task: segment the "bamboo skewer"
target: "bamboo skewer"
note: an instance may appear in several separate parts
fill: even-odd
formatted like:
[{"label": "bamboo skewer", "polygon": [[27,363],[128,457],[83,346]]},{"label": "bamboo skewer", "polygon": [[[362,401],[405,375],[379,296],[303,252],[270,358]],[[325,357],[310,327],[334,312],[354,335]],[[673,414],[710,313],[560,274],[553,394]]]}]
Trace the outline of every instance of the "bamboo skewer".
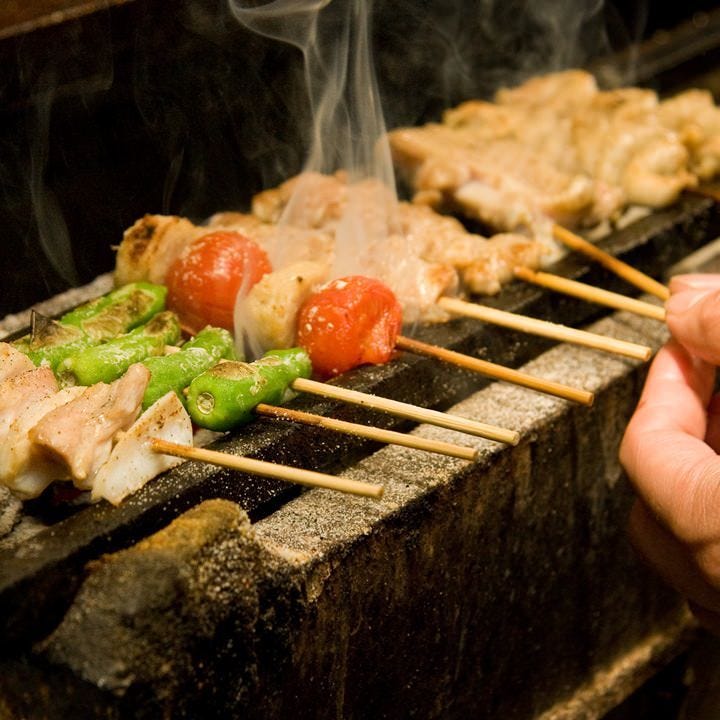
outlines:
[{"label": "bamboo skewer", "polygon": [[717,202],[720,202],[720,187],[714,185],[710,186],[706,185],[701,185],[693,188],[687,188],[686,191],[697,195],[711,199]]},{"label": "bamboo skewer", "polygon": [[486,361],[433,345],[428,344],[403,336],[399,336],[396,341],[396,347],[415,353],[430,356],[485,375],[493,378],[511,383],[590,406],[594,400],[594,394],[588,391],[571,387]]},{"label": "bamboo skewer", "polygon": [[578,235],[558,225],[553,225],[552,232],[555,237],[569,247],[586,255],[597,261],[605,267],[637,287],[666,301],[670,295],[668,288],[654,279],[602,250]]},{"label": "bamboo skewer", "polygon": [[319,487],[374,498],[382,498],[384,486],[334,476],[298,468],[291,467],[197,447],[182,445],[155,438],[151,442],[151,447],[154,452],[196,460],[253,474],[282,480],[310,487]]},{"label": "bamboo skewer", "polygon": [[467,460],[473,461],[477,459],[479,451],[475,449],[437,440],[428,439],[416,436],[375,427],[358,424],[282,407],[271,406],[261,403],[254,409],[259,415],[305,424],[386,443],[427,451]]},{"label": "bamboo skewer", "polygon": [[378,396],[360,392],[330,384],[300,378],[292,381],[291,386],[295,391],[309,393],[375,409],[418,422],[430,424],[517,446],[520,433],[453,415]]},{"label": "bamboo skewer", "polygon": [[546,321],[507,312],[479,304],[471,303],[448,297],[442,297],[437,301],[441,307],[453,313],[470,317],[516,330],[549,338],[618,354],[647,362],[652,354],[652,349],[649,347],[589,332]]},{"label": "bamboo skewer", "polygon": [[556,275],[544,272],[534,271],[525,267],[515,267],[514,272],[515,276],[525,281],[591,302],[630,312],[665,322],[666,313],[663,307],[629,297]]}]

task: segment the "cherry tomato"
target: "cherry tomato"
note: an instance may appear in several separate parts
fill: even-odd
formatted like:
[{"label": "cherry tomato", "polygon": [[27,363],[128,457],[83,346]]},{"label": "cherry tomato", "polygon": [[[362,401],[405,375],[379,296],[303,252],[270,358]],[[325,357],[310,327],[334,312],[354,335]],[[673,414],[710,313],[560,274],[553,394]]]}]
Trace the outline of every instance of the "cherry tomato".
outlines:
[{"label": "cherry tomato", "polygon": [[402,325],[402,309],[393,292],[380,281],[362,276],[351,276],[331,281],[306,301],[301,308],[298,317],[298,344],[306,349],[312,361],[314,372],[321,377],[330,377],[366,363],[382,363],[388,361],[392,355],[397,337]]},{"label": "cherry tomato", "polygon": [[237,232],[223,231],[210,233],[194,241],[171,266],[166,277],[166,284],[168,288],[167,306],[179,315],[184,328],[195,333],[207,325],[233,330],[233,314],[237,293],[246,294],[261,278],[272,269],[265,251],[253,241]]}]

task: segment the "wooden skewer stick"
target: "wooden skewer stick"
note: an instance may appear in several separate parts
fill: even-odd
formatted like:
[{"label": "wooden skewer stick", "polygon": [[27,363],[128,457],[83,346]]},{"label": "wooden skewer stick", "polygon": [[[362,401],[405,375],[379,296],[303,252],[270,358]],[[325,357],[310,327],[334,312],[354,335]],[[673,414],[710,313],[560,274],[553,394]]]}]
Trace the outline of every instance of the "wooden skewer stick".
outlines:
[{"label": "wooden skewer stick", "polygon": [[666,313],[663,307],[592,286],[588,284],[572,280],[556,275],[544,272],[534,271],[525,267],[515,267],[514,272],[515,276],[525,281],[595,303],[659,320],[665,322]]},{"label": "wooden skewer stick", "polygon": [[649,347],[573,328],[558,324],[500,310],[479,304],[471,303],[448,297],[442,297],[437,301],[440,306],[453,313],[470,317],[516,330],[549,338],[618,354],[640,360],[646,361],[652,356],[652,349]]},{"label": "wooden skewer stick", "polygon": [[360,392],[330,384],[299,378],[290,383],[295,391],[309,393],[375,409],[418,422],[430,424],[517,446],[520,433],[453,415],[378,396]]},{"label": "wooden skewer stick", "polygon": [[254,409],[258,414],[279,419],[315,426],[347,434],[368,438],[376,441],[418,449],[472,461],[477,459],[479,451],[475,449],[437,440],[428,439],[412,435],[335,419],[301,411],[268,405],[261,403]]},{"label": "wooden skewer stick", "polygon": [[437,346],[428,344],[403,336],[399,336],[396,341],[396,347],[415,353],[434,357],[466,369],[480,373],[499,380],[508,382],[583,404],[589,406],[593,404],[594,394],[588,391],[571,387],[552,381],[536,377],[530,374],[466,355]]},{"label": "wooden skewer stick", "polygon": [[670,296],[669,288],[654,279],[602,250],[578,235],[558,225],[553,225],[552,232],[555,237],[569,247],[586,255],[597,261],[608,269],[637,287],[666,301]]},{"label": "wooden skewer stick", "polygon": [[686,188],[686,191],[700,196],[709,198],[717,202],[720,202],[720,187],[713,185],[701,185],[693,188]]},{"label": "wooden skewer stick", "polygon": [[249,473],[278,479],[306,486],[324,488],[374,498],[382,497],[384,490],[383,486],[334,476],[298,468],[291,467],[197,447],[177,444],[154,437],[151,442],[151,449],[155,452],[196,460]]}]

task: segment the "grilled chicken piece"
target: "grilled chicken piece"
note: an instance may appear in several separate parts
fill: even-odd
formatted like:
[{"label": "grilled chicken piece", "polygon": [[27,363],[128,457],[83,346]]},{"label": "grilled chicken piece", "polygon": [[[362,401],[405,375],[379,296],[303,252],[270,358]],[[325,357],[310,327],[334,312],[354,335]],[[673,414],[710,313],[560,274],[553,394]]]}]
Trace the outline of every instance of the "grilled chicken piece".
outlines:
[{"label": "grilled chicken piece", "polygon": [[443,116],[443,124],[455,128],[468,128],[477,136],[485,140],[510,139],[516,140],[538,152],[554,167],[565,172],[578,173],[578,168],[571,140],[572,123],[574,115],[593,100],[598,91],[594,77],[585,71],[569,70],[533,78],[514,88],[502,88],[496,93],[494,102],[471,100],[445,112]]},{"label": "grilled chicken piece", "polygon": [[127,429],[139,415],[144,392],[150,377],[150,372],[144,365],[137,363],[132,365],[122,377],[110,384],[98,383],[85,389],[76,399],[46,414],[29,432],[30,439],[54,460],[64,465],[78,488],[85,490],[91,489],[94,475],[110,454],[114,438],[118,431]]},{"label": "grilled chicken piece", "polygon": [[570,112],[585,106],[593,99],[598,91],[596,80],[593,75],[585,71],[573,69],[533,77],[521,84],[510,88],[501,88],[495,93],[494,100],[499,105],[516,107],[526,110],[536,108],[551,108],[561,113]]},{"label": "grilled chicken piece", "polygon": [[455,292],[458,282],[457,273],[453,267],[443,262],[431,261],[419,256],[416,239],[410,236],[406,216],[404,221],[394,192],[377,178],[367,178],[349,184],[347,174],[340,171],[331,176],[305,172],[275,188],[259,194],[253,200],[253,211],[267,221],[288,222],[295,226],[327,232],[334,240],[334,260],[330,275],[337,277],[352,274],[363,274],[380,279],[392,288],[403,307],[406,320],[438,317],[434,304],[440,295]]},{"label": "grilled chicken piece", "polygon": [[661,124],[658,113],[658,99],[654,92],[637,88],[624,88],[618,90],[598,93],[591,103],[575,116],[573,128],[573,139],[580,167],[594,177],[622,189],[626,202],[658,207],[662,207],[674,202],[683,190],[696,184],[696,178],[688,169],[689,154],[678,135]]},{"label": "grilled chicken piece", "polygon": [[193,435],[191,419],[177,396],[174,392],[168,392],[149,407],[130,427],[126,432],[121,433],[107,460],[103,463],[95,475],[92,484],[92,500],[103,498],[116,505],[129,495],[135,492],[160,473],[183,462],[182,458],[155,453],[149,445],[153,437],[188,446],[193,445]]},{"label": "grilled chicken piece", "polygon": [[319,229],[292,226],[287,224],[277,225],[266,222],[253,215],[236,212],[224,212],[213,215],[208,222],[208,230],[224,229],[237,231],[261,245],[268,254],[274,267],[297,262],[308,261],[326,263],[332,262],[334,242],[332,234]]},{"label": "grilled chicken piece", "polygon": [[464,267],[473,261],[483,249],[488,242],[486,238],[470,232],[454,217],[442,215],[424,205],[402,202],[398,203],[398,218],[402,233],[409,239],[409,244],[413,252],[428,262],[444,264],[458,268]]},{"label": "grilled chicken piece", "polygon": [[34,369],[34,365],[27,355],[19,351],[10,344],[5,342],[0,342],[0,382],[16,376],[28,371]]},{"label": "grilled chicken piece", "polygon": [[35,404],[58,391],[58,385],[52,370],[48,367],[37,367],[0,382],[0,443],[4,443],[7,439],[10,427],[14,421]]},{"label": "grilled chicken piece", "polygon": [[441,215],[422,205],[400,203],[399,215],[408,237],[415,239],[417,252],[427,262],[436,262],[457,268],[465,289],[472,293],[485,294],[495,294],[501,289],[501,285],[513,278],[513,267],[521,265],[535,269],[551,257],[558,256],[558,247],[552,240],[550,248],[539,240],[517,234],[498,234],[488,239],[476,234],[469,233],[456,218]]},{"label": "grilled chicken piece", "polygon": [[514,268],[520,266],[536,269],[545,263],[551,251],[542,243],[522,235],[508,233],[495,235],[489,240],[483,250],[472,262],[462,269],[462,279],[468,289],[473,293],[493,295],[500,291],[502,285],[512,280],[514,276]]},{"label": "grilled chicken piece", "polygon": [[117,252],[114,279],[117,286],[136,281],[144,280],[163,285],[168,271],[174,261],[190,243],[208,232],[207,228],[194,225],[188,220],[179,216],[145,215],[126,231]]},{"label": "grilled chicken piece", "polygon": [[10,425],[5,443],[0,444],[0,482],[12,490],[15,494],[23,499],[38,497],[47,486],[56,480],[69,479],[67,469],[43,453],[38,451],[38,447],[30,440],[30,431],[46,414],[78,397],[85,389],[79,386],[64,389],[54,393],[34,403],[15,419]]},{"label": "grilled chicken piece", "polygon": [[659,106],[658,111],[660,122],[666,127],[676,132],[690,154],[689,168],[701,180],[707,180],[720,173],[720,109],[715,105],[712,94],[707,90],[691,89],[662,101]]},{"label": "grilled chicken piece", "polygon": [[332,176],[314,172],[303,172],[287,180],[277,187],[266,190],[256,195],[252,200],[252,212],[257,217],[268,223],[277,224],[281,223],[303,228],[325,228],[337,222],[343,214],[348,194],[348,180],[346,172],[340,171]]},{"label": "grilled chicken piece", "polygon": [[420,128],[395,130],[390,133],[390,141],[396,163],[407,171],[412,185],[420,194],[420,199],[431,197],[442,207],[455,208],[500,230],[514,230],[521,227],[532,227],[541,217],[549,217],[562,225],[573,225],[590,213],[595,204],[595,187],[587,176],[563,173],[545,162],[541,155],[513,140],[484,141],[474,139],[471,132],[431,124]]},{"label": "grilled chicken piece", "polygon": [[328,267],[322,264],[305,261],[293,264],[265,275],[240,302],[236,318],[235,333],[236,337],[244,337],[249,350],[249,355],[256,358],[273,348],[287,348],[295,345],[297,330],[297,315],[301,306],[314,290],[327,279]]}]

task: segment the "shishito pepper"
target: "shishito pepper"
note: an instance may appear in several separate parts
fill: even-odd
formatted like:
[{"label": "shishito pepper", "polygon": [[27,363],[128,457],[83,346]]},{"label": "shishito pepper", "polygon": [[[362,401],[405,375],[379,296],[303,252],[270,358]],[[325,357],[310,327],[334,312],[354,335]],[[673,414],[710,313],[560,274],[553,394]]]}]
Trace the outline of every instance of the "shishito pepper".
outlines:
[{"label": "shishito pepper", "polygon": [[155,315],[164,310],[167,293],[167,287],[143,281],[137,281],[123,286],[87,303],[83,304],[63,315],[59,321],[62,325],[77,327],[93,339],[99,342],[110,339],[127,332],[147,322]]},{"label": "shishito pepper", "polygon": [[28,355],[35,365],[48,365],[56,372],[60,363],[73,354],[129,331],[146,322],[157,313],[164,309],[167,288],[142,281],[124,286],[80,306],[62,316],[59,320],[48,318],[36,313],[33,316],[31,333],[13,342],[14,347]]},{"label": "shishito pepper", "polygon": [[31,333],[12,342],[13,347],[27,355],[36,366],[46,365],[55,371],[59,363],[67,357],[93,345],[94,341],[78,327],[64,325],[53,319],[34,313],[32,321],[33,328]]},{"label": "shishito pepper", "polygon": [[212,327],[206,327],[193,338],[184,343],[179,351],[166,355],[146,358],[142,363],[151,371],[151,377],[143,398],[143,410],[147,408],[169,391],[173,390],[185,405],[186,401],[183,391],[194,378],[212,367],[222,359],[235,360],[236,356],[232,334],[225,329]]},{"label": "shishito pepper", "polygon": [[290,384],[299,377],[309,378],[312,372],[312,366],[305,350],[301,348],[269,351],[263,358],[251,363],[229,361],[220,363],[194,379],[189,385],[187,399],[188,411],[192,419],[198,426],[219,431],[225,431],[252,419],[252,411],[260,403],[278,404],[282,402],[289,391]]},{"label": "shishito pepper", "polygon": [[64,359],[58,366],[56,372],[61,385],[91,385],[98,382],[110,383],[118,378],[135,362],[139,362],[152,355],[159,355],[163,353],[166,345],[178,344],[181,332],[177,316],[169,311],[160,312],[146,324],[103,344],[89,347]]}]

